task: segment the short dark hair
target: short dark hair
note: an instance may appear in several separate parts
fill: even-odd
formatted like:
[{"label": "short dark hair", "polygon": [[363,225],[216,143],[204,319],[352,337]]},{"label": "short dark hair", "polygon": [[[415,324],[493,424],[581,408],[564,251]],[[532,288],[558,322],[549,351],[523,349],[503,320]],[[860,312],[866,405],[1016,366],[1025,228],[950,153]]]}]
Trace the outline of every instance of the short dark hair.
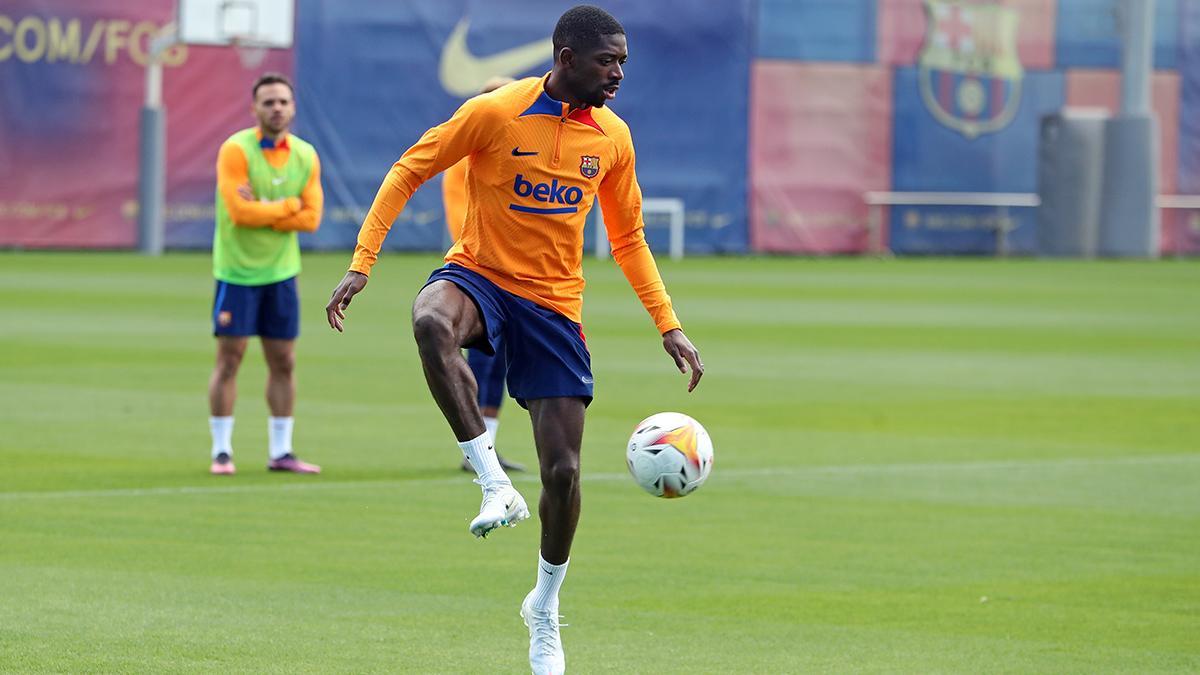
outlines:
[{"label": "short dark hair", "polygon": [[553,35],[553,47],[556,57],[563,47],[568,47],[577,52],[586,52],[598,46],[604,36],[619,34],[624,35],[625,31],[622,25],[610,14],[604,10],[590,5],[578,5],[566,11],[557,22]]},{"label": "short dark hair", "polygon": [[295,96],[294,86],[288,77],[282,73],[274,72],[267,72],[260,76],[255,82],[252,88],[252,100],[256,99],[258,89],[263,86],[273,84],[283,84],[287,86],[291,92],[293,97]]}]

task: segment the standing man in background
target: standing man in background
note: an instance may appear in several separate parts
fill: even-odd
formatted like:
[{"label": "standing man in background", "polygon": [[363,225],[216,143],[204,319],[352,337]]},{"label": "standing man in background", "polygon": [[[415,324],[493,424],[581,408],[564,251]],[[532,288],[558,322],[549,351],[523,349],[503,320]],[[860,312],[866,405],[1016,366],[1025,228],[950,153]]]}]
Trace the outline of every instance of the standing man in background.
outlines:
[{"label": "standing man in background", "polygon": [[[478,401],[483,417],[484,424],[494,446],[499,426],[498,414],[503,401],[506,367],[503,344],[499,345],[494,355],[490,355],[479,349],[468,348],[468,364],[478,384]],[[443,200],[448,230],[453,241],[457,242],[461,235],[467,212],[467,173],[470,157],[461,160],[443,172]],[[512,77],[494,77],[486,81],[479,94],[486,94],[514,81]],[[509,461],[497,451],[497,458],[502,468],[507,471],[525,472],[525,466]],[[461,464],[462,470],[468,472],[475,471],[465,456]]]},{"label": "standing man in background", "polygon": [[268,425],[269,470],[316,474],[321,467],[300,461],[292,451],[295,345],[299,330],[299,307],[296,278],[301,269],[297,231],[312,232],[319,227],[323,206],[318,156],[311,145],[288,132],[295,114],[294,87],[285,75],[265,73],[252,85],[252,111],[258,125],[235,133],[220,147],[217,166],[216,217],[213,251],[213,268],[216,286],[212,317],[217,344],[216,363],[209,384],[210,422],[212,449],[211,474],[230,475],[235,472],[231,440],[237,376],[250,336],[259,335],[268,369],[266,397],[271,416]]}]

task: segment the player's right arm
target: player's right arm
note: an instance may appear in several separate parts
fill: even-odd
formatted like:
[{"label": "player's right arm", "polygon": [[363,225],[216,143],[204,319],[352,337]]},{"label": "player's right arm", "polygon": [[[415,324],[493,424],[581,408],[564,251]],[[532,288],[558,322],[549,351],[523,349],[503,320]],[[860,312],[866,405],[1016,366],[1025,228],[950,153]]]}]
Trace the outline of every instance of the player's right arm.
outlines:
[{"label": "player's right arm", "polygon": [[334,291],[326,308],[328,322],[332,328],[342,332],[345,312],[353,296],[365,288],[370,270],[375,263],[384,240],[396,218],[419,186],[475,151],[484,149],[505,121],[505,107],[494,97],[484,95],[467,100],[449,120],[428,130],[417,143],[407,150],[386,175],[362,224],[349,270]]},{"label": "player's right arm", "polygon": [[233,142],[226,142],[220,147],[217,164],[217,189],[235,226],[253,228],[270,227],[280,220],[300,211],[303,206],[298,198],[290,198],[276,202],[261,202],[246,198],[239,189],[249,184],[248,162],[242,148]]},{"label": "player's right arm", "polygon": [[485,95],[467,100],[449,120],[427,131],[415,145],[408,149],[387,174],[361,227],[350,270],[367,275],[376,261],[383,241],[395,220],[411,196],[420,185],[448,168],[469,154],[485,147],[503,123],[503,107],[492,97]]}]

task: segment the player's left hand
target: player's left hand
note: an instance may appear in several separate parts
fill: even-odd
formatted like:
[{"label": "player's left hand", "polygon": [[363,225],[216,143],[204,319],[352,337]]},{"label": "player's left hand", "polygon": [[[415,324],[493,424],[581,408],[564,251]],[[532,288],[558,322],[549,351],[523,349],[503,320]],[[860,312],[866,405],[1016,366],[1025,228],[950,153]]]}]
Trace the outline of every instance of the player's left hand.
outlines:
[{"label": "player's left hand", "polygon": [[687,373],[690,366],[691,376],[688,387],[688,393],[695,389],[704,373],[704,366],[698,351],[686,336],[681,329],[673,329],[662,335],[664,348],[674,360],[681,373]]}]

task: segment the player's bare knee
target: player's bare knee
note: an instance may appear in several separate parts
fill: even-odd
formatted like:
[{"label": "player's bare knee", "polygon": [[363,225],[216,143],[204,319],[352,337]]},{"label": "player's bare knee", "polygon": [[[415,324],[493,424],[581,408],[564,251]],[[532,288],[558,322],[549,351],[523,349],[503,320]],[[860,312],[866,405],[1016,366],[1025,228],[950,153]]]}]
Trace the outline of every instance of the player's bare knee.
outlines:
[{"label": "player's bare knee", "polygon": [[563,456],[543,465],[541,469],[541,477],[544,488],[551,493],[566,494],[578,490],[580,475],[580,467],[577,457]]},{"label": "player's bare knee", "polygon": [[289,378],[293,375],[295,368],[295,354],[288,354],[286,355],[279,355],[274,357],[268,361],[268,365],[271,377],[280,378]]},{"label": "player's bare knee", "polygon": [[215,368],[215,375],[219,380],[226,381],[235,379],[241,364],[242,358],[241,354],[220,353],[218,356]]},{"label": "player's bare knee", "polygon": [[419,308],[414,309],[413,324],[414,336],[422,354],[428,354],[438,353],[455,348],[453,327],[449,319],[438,312]]}]

